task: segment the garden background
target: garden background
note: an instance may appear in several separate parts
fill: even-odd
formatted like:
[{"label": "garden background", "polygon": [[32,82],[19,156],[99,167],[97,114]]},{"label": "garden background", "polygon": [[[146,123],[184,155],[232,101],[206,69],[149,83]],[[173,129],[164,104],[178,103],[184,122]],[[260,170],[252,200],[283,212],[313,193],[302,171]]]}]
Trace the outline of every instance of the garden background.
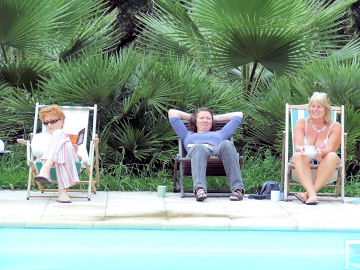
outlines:
[{"label": "garden background", "polygon": [[[35,103],[85,106],[99,104],[97,129],[100,140],[100,190],[155,190],[158,183],[166,184],[172,190],[173,159],[177,150],[177,139],[167,119],[167,111],[170,107],[189,112],[200,106],[210,107],[217,113],[242,111],[246,117],[235,135],[236,146],[244,157],[243,176],[247,193],[254,193],[264,181],[280,181],[281,165],[282,133],[284,129],[285,103],[296,104],[306,103],[314,91],[326,92],[334,105],[345,105],[345,131],[347,135],[346,196],[360,196],[359,160],[360,156],[360,42],[358,38],[360,30],[360,1],[350,0],[297,0],[189,0],[185,1],[155,0],[102,1],[98,0],[0,0],[0,137],[12,153],[0,159],[0,189],[25,189],[27,181],[26,150],[15,142],[17,138],[29,139],[33,123]],[[227,185],[225,179],[210,179],[210,187],[219,188]],[[191,186],[191,180],[187,179],[186,185]]]}]

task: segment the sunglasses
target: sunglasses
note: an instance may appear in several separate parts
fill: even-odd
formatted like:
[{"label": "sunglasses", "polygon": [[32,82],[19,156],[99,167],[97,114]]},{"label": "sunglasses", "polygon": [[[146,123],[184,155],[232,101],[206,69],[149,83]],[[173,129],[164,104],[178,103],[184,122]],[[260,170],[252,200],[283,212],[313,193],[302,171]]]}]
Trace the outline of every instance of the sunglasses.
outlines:
[{"label": "sunglasses", "polygon": [[53,124],[57,123],[60,119],[56,119],[52,120],[43,122],[43,123],[46,127],[48,124]]}]

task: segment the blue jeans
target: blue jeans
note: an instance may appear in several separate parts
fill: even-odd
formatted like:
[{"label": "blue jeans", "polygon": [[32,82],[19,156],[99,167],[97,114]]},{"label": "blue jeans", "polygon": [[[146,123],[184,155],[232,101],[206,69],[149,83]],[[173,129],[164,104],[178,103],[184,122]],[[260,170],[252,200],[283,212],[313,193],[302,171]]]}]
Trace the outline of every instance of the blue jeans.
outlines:
[{"label": "blue jeans", "polygon": [[244,186],[242,180],[240,167],[239,163],[238,154],[234,145],[232,141],[225,140],[218,146],[212,150],[205,146],[200,144],[191,147],[187,155],[188,158],[191,158],[191,166],[193,182],[194,190],[195,194],[196,189],[200,187],[204,189],[207,193],[206,178],[206,173],[207,161],[210,156],[216,156],[221,158],[231,189],[231,193],[238,189],[242,190],[244,193]]}]

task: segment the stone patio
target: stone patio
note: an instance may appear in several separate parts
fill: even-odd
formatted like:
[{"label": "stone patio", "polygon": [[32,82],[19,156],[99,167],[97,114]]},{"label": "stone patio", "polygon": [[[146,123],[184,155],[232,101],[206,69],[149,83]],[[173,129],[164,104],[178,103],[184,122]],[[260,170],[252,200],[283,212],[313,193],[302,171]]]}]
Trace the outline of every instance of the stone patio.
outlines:
[{"label": "stone patio", "polygon": [[268,200],[255,200],[246,198],[240,202],[229,201],[228,198],[217,198],[211,197],[203,202],[196,202],[194,198],[181,198],[178,193],[167,193],[165,198],[158,197],[156,192],[99,192],[92,196],[92,200],[88,201],[84,198],[74,198],[71,204],[61,204],[56,202],[56,198],[33,198],[26,200],[26,191],[1,190],[0,195],[0,227],[48,228],[131,228],[154,229],[200,229],[223,230],[254,230],[345,231],[360,232],[360,205],[351,203],[356,198],[346,198],[345,204],[338,200],[327,198],[322,198],[321,203],[315,206],[307,206],[295,199],[288,202],[275,202]]}]

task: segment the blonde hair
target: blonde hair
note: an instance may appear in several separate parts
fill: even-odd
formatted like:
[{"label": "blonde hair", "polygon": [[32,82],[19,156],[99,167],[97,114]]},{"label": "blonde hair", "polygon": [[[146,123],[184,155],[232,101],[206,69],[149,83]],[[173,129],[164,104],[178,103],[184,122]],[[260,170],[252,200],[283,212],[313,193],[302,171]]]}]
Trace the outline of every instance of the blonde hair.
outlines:
[{"label": "blonde hair", "polygon": [[324,107],[325,111],[325,120],[326,124],[330,124],[332,120],[331,117],[331,104],[327,94],[326,93],[318,92],[314,92],[309,101],[307,110],[310,112],[310,107],[313,102],[317,102],[322,106]]},{"label": "blonde hair", "polygon": [[61,120],[63,120],[65,119],[65,115],[64,113],[58,105],[49,105],[51,106],[41,108],[39,113],[39,117],[42,123],[47,115],[52,115],[56,117]]}]

